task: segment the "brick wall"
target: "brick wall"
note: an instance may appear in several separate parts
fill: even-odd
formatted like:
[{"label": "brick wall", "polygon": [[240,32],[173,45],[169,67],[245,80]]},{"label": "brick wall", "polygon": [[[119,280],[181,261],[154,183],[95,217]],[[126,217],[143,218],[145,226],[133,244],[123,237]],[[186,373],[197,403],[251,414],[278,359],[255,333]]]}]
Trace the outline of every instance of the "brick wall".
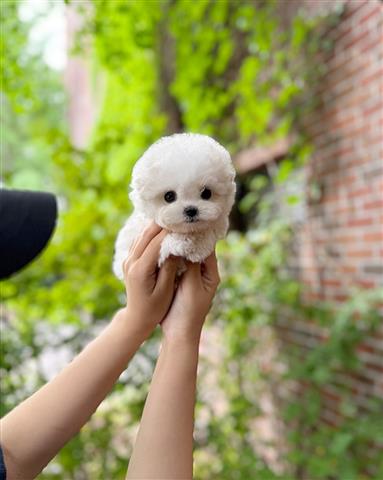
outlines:
[{"label": "brick wall", "polygon": [[[345,10],[338,25],[327,34],[334,40],[334,49],[323,60],[329,68],[320,84],[318,95],[321,104],[306,120],[306,127],[314,147],[314,154],[306,169],[307,184],[307,215],[298,240],[299,244],[297,264],[300,278],[306,287],[307,297],[312,300],[333,300],[341,302],[349,296],[353,287],[371,288],[383,285],[383,79],[383,3],[377,0],[347,0],[332,2],[325,0],[304,0],[295,2],[295,8],[303,5],[313,13],[319,9],[333,8],[334,4],[343,5]],[[339,375],[339,383],[352,384],[358,405],[366,406],[371,395],[383,398],[383,327],[379,332],[359,347],[359,355],[364,364],[363,374],[357,376]],[[324,333],[308,322],[293,322],[280,319],[279,327],[280,334],[284,341],[308,348],[320,341]],[[337,385],[329,385],[326,389],[326,403],[328,407],[323,416],[330,422],[335,421],[338,414],[336,406]]]}]

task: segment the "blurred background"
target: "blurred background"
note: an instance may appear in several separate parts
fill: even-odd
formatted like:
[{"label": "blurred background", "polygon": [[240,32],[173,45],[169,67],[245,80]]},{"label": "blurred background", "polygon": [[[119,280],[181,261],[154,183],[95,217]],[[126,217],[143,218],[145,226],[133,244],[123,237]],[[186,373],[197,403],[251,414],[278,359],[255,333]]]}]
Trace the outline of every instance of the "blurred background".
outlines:
[{"label": "blurred background", "polygon": [[[101,330],[124,301],[123,287],[110,272],[115,237],[131,210],[127,194],[133,164],[151,143],[165,134],[187,131],[210,134],[230,150],[236,168],[238,193],[228,238],[217,245],[222,282],[202,338],[195,434],[195,479],[281,479],[334,480],[383,479],[383,245],[382,240],[383,142],[383,4],[378,0],[97,0],[91,1],[7,0],[1,1],[1,94],[2,186],[53,191],[59,198],[60,218],[52,241],[41,257],[22,273],[1,284],[1,412],[2,416],[53,376]],[[158,350],[158,332],[141,349],[112,392],[84,428],[47,467],[40,478],[86,480],[124,478]]]}]

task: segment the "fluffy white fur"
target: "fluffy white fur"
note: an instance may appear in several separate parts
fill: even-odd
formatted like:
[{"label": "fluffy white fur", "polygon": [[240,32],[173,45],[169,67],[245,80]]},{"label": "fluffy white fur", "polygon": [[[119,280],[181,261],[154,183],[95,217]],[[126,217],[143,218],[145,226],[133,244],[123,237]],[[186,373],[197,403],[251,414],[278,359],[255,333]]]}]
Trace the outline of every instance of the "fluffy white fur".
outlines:
[{"label": "fluffy white fur", "polygon": [[[228,228],[228,216],[234,201],[235,191],[235,173],[230,156],[226,149],[213,139],[204,135],[182,133],[162,138],[151,146],[135,164],[132,175],[130,198],[134,207],[134,211],[120,231],[116,240],[113,270],[118,278],[123,279],[122,265],[134,241],[152,220],[170,232],[162,242],[159,260],[159,267],[169,255],[181,256],[193,262],[201,262],[213,251],[216,241],[225,236]],[[164,193],[174,191],[177,198],[170,203],[165,202]],[[211,191],[211,199],[201,199],[201,192],[207,188]],[[198,212],[192,219],[184,211],[193,207]]]}]

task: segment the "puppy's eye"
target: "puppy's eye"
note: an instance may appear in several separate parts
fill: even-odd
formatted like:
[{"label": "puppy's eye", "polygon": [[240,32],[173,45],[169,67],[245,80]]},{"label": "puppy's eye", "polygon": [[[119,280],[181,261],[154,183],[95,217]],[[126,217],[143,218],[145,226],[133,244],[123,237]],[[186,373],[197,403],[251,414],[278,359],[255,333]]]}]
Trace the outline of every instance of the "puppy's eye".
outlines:
[{"label": "puppy's eye", "polygon": [[164,194],[164,199],[167,203],[171,203],[175,201],[176,199],[176,192],[173,191],[169,191]]},{"label": "puppy's eye", "polygon": [[201,192],[202,193],[200,195],[202,199],[207,200],[211,198],[212,193],[210,189],[205,187]]}]

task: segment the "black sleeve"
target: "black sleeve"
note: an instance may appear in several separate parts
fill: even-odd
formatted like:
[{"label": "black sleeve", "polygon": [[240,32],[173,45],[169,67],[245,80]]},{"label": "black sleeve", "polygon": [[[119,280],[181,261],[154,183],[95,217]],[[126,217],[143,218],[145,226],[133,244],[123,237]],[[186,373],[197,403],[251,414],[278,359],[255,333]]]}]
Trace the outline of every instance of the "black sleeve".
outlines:
[{"label": "black sleeve", "polygon": [[0,480],[6,480],[6,471],[3,455],[3,453],[0,445]]}]

